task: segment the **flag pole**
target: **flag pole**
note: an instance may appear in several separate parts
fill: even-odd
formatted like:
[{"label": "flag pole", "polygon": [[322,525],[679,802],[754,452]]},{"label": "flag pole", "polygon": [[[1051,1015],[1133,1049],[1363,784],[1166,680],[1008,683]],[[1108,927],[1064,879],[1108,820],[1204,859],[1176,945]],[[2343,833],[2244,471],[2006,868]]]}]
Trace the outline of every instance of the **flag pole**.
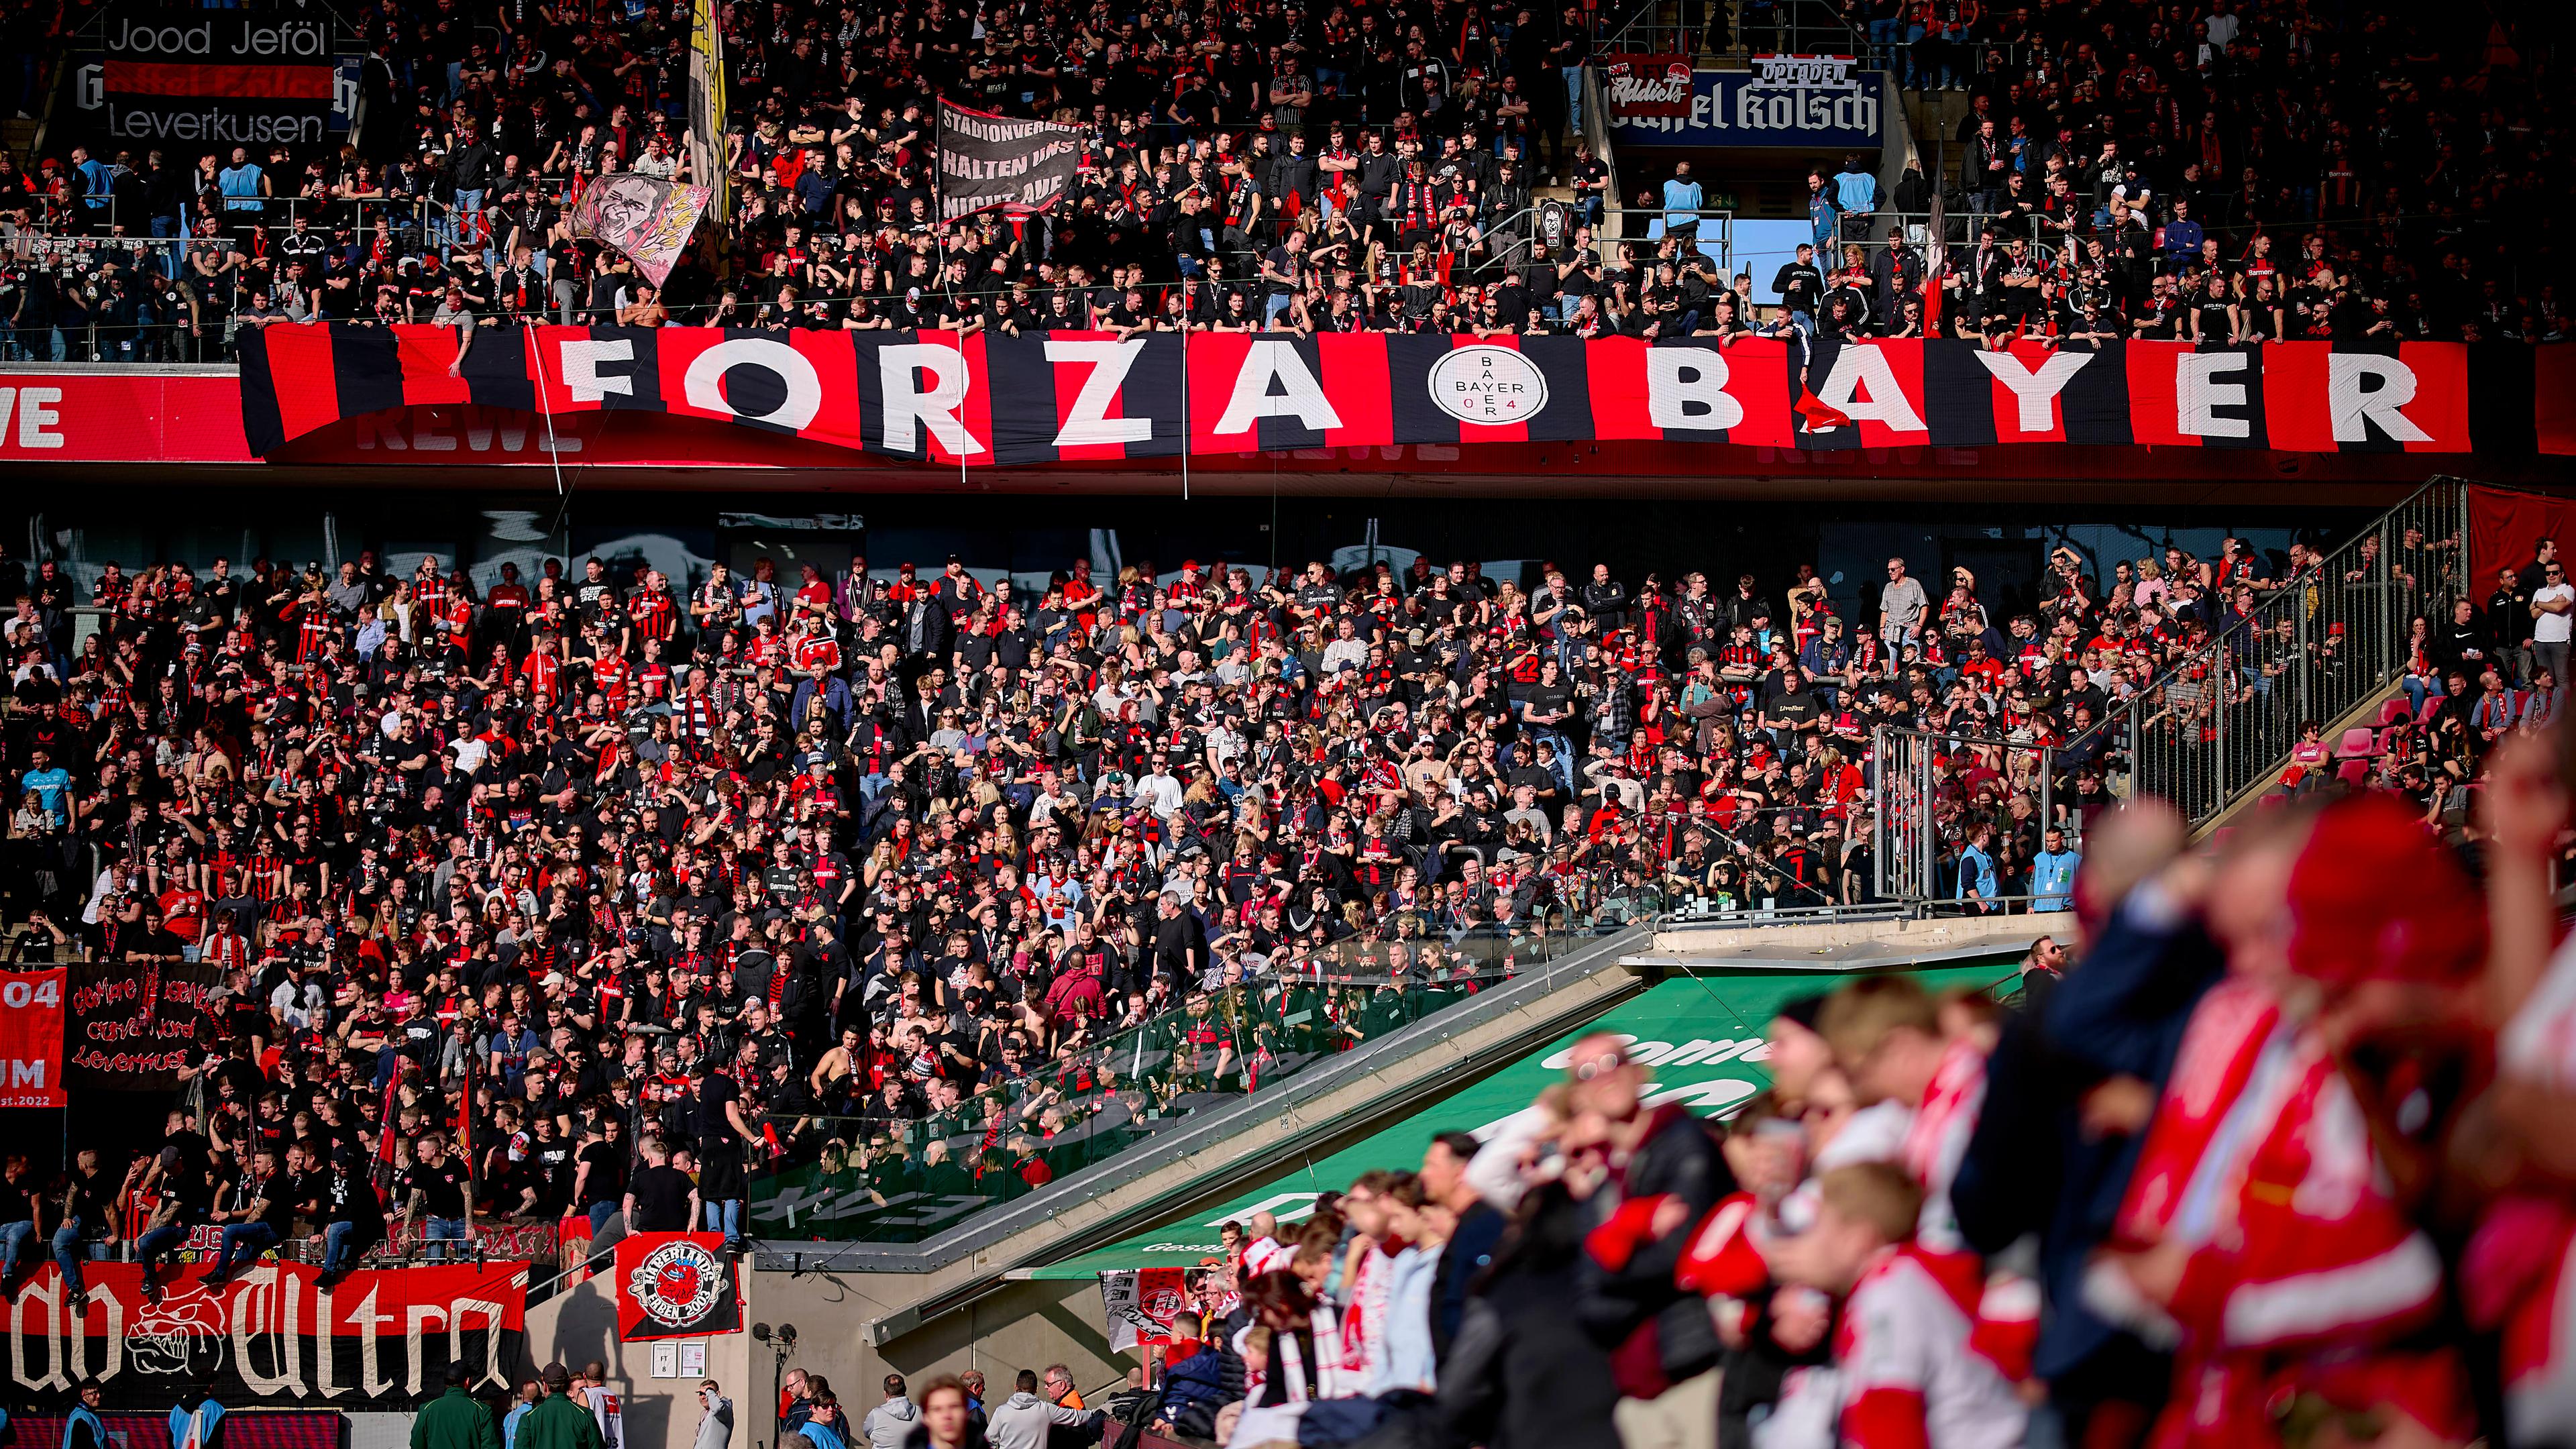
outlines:
[{"label": "flag pole", "polygon": [[1186,306],[1181,323],[1181,344],[1182,364],[1181,393],[1182,411],[1180,441],[1181,478],[1184,502],[1189,501],[1191,492],[1190,461],[1193,422],[1189,398],[1190,373],[1187,359],[1188,343],[1191,328]]}]

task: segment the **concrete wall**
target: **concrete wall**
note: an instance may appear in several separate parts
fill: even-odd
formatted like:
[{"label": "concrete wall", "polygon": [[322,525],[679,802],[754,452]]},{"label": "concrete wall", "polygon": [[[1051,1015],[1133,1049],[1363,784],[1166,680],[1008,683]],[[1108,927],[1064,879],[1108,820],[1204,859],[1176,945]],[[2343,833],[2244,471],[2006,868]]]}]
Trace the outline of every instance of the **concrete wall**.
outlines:
[{"label": "concrete wall", "polygon": [[[980,1369],[996,1391],[1007,1393],[1014,1373],[1062,1361],[1086,1394],[1123,1379],[1130,1361],[1109,1354],[1097,1282],[1013,1282],[985,1298],[938,1317],[882,1350],[870,1346],[864,1325],[914,1299],[918,1283],[890,1275],[746,1271],[746,1323],[794,1324],[799,1341],[784,1354],[744,1332],[708,1339],[709,1373],[737,1403],[733,1449],[776,1449],[773,1412],[778,1377],[792,1367],[827,1378],[855,1421],[880,1399],[882,1376],[897,1372],[915,1383],[934,1374]],[[607,1364],[610,1386],[624,1397],[628,1449],[691,1449],[699,1418],[693,1379],[652,1379],[652,1344],[619,1345],[608,1281],[604,1276],[528,1312],[530,1350],[539,1365],[556,1358],[576,1369],[591,1359]],[[353,1449],[399,1449],[380,1432],[375,1445],[353,1445]]]},{"label": "concrete wall", "polygon": [[[652,1377],[653,1343],[620,1344],[610,1275],[605,1273],[527,1310],[528,1349],[537,1365],[559,1360],[577,1373],[586,1362],[604,1363],[609,1388],[622,1396],[627,1443],[634,1449],[687,1449],[694,1443],[700,1412],[695,1392],[696,1376],[662,1379]],[[762,1411],[769,1354],[744,1332],[707,1338],[707,1372],[737,1404],[733,1449],[747,1449],[769,1438],[770,1415]],[[756,1359],[765,1366],[760,1387],[753,1387],[750,1365]],[[746,1319],[753,1305],[750,1280],[757,1276],[745,1271]]]},{"label": "concrete wall", "polygon": [[[1110,1353],[1097,1282],[1023,1281],[1001,1284],[991,1294],[929,1319],[918,1329],[881,1347],[871,1345],[861,1327],[882,1314],[914,1301],[918,1286],[904,1275],[764,1272],[757,1273],[750,1303],[760,1322],[794,1324],[800,1338],[784,1363],[827,1378],[855,1421],[880,1398],[883,1375],[897,1372],[916,1384],[930,1375],[978,1369],[995,1392],[1007,1394],[1012,1374],[1062,1361],[1086,1396],[1123,1378],[1132,1360]],[[755,1372],[766,1390],[774,1355],[755,1344]]]}]

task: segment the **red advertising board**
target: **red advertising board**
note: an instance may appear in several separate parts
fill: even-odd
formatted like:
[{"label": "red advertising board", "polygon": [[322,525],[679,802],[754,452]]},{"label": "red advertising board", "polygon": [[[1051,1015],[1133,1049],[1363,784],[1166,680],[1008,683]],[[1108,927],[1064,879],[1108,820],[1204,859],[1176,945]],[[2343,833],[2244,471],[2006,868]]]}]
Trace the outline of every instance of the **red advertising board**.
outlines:
[{"label": "red advertising board", "polygon": [[56,967],[44,970],[0,972],[0,1107],[59,1108],[67,1104],[63,1085],[64,999],[67,987],[67,969]]},{"label": "red advertising board", "polygon": [[245,463],[256,461],[243,436],[238,376],[230,370],[103,368],[35,371],[0,370],[0,461],[27,462]]}]

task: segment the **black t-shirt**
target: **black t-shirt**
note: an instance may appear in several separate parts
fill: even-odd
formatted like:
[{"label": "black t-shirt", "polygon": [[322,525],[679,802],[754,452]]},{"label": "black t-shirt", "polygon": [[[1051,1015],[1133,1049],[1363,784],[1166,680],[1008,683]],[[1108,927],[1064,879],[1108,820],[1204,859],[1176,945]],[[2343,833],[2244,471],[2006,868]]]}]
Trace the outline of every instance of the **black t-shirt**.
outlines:
[{"label": "black t-shirt", "polygon": [[623,1144],[604,1141],[592,1142],[579,1152],[576,1162],[589,1164],[589,1174],[584,1183],[581,1206],[585,1208],[601,1203],[621,1202],[625,1187],[628,1154]]},{"label": "black t-shirt", "polygon": [[1820,701],[1813,693],[1802,690],[1794,694],[1783,693],[1766,705],[1766,712],[1785,727],[1802,726],[1813,722],[1820,714]]},{"label": "black t-shirt", "polygon": [[1526,697],[1527,711],[1530,716],[1550,717],[1554,721],[1542,727],[1555,728],[1565,723],[1561,717],[1569,711],[1572,697],[1571,685],[1561,682],[1554,684],[1539,683],[1531,686]]},{"label": "black t-shirt", "polygon": [[550,1205],[557,1204],[569,1194],[576,1144],[564,1136],[540,1139],[532,1136],[529,1147],[530,1158],[540,1176],[539,1188],[542,1201]]},{"label": "black t-shirt", "polygon": [[701,1143],[722,1146],[729,1150],[739,1145],[739,1140],[728,1119],[726,1108],[740,1099],[740,1087],[727,1075],[712,1072],[700,1079],[697,1089],[695,1133]]},{"label": "black t-shirt", "polygon": [[636,1172],[631,1190],[636,1200],[634,1229],[643,1232],[685,1231],[690,1227],[688,1199],[694,1187],[687,1175],[665,1164],[660,1166],[647,1165]]},{"label": "black t-shirt", "polygon": [[1158,922],[1155,937],[1155,966],[1158,974],[1178,975],[1194,970],[1190,957],[1194,951],[1198,967],[1204,967],[1207,960],[1207,944],[1204,930],[1193,916],[1184,911],[1171,919]]},{"label": "black t-shirt", "polygon": [[573,598],[585,622],[599,623],[604,629],[622,623],[619,594],[613,582],[603,578],[597,581],[585,580],[574,586]]},{"label": "black t-shirt", "polygon": [[456,1219],[465,1216],[466,1206],[465,1188],[466,1175],[460,1164],[450,1159],[435,1167],[418,1163],[404,1173],[400,1186],[403,1199],[407,1205],[415,1193],[422,1195],[422,1212],[431,1218]]},{"label": "black t-shirt", "polygon": [[293,1223],[297,1202],[294,1182],[287,1174],[280,1172],[254,1186],[247,1206],[255,1204],[258,1210],[258,1220],[268,1226],[283,1240],[293,1235]]}]

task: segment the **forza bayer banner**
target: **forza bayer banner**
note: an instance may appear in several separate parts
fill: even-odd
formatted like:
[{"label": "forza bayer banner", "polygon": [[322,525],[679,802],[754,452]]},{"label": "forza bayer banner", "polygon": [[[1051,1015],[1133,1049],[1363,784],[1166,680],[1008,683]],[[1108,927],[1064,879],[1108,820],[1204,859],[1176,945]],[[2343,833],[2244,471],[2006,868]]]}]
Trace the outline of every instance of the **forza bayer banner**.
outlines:
[{"label": "forza bayer banner", "polygon": [[[1138,1270],[1187,1268],[1220,1253],[1220,1227],[1266,1210],[1284,1224],[1304,1220],[1321,1191],[1345,1189],[1363,1171],[1417,1168],[1434,1134],[1463,1129],[1483,1136],[1532,1102],[1546,1085],[1561,1079],[1574,1041],[1597,1031],[1625,1036],[1630,1054],[1654,1070],[1649,1103],[1678,1102],[1705,1116],[1720,1117],[1769,1084],[1764,1027],[1783,1004],[1808,993],[1832,990],[1847,974],[1768,972],[1670,979],[1561,1038],[1409,1117],[1333,1154],[1300,1165],[1221,1204],[1033,1272],[1032,1278],[1077,1280]],[[1928,990],[1991,987],[2016,975],[2010,963],[1907,973]],[[1146,1285],[1168,1279],[1117,1284],[1122,1301],[1144,1313]]]},{"label": "forza bayer banner", "polygon": [[2576,347],[2418,342],[2362,352],[2319,341],[2228,347],[2133,341],[2089,351],[2028,341],[1993,350],[1969,341],[1643,340],[1359,333],[1321,335],[881,332],[539,326],[480,335],[457,371],[452,329],[277,325],[243,333],[239,406],[248,447],[263,456],[340,421],[399,408],[463,404],[564,417],[621,410],[697,419],[952,468],[1347,447],[1631,440],[1828,452],[1915,446],[1968,448],[2017,444],[2509,456],[2576,451]]},{"label": "forza bayer banner", "polygon": [[661,1338],[706,1336],[741,1331],[742,1317],[737,1275],[722,1234],[644,1233],[621,1238],[615,1247],[614,1274],[620,1340],[631,1342]]},{"label": "forza bayer banner", "polygon": [[320,1286],[318,1268],[298,1263],[263,1263],[209,1288],[204,1265],[177,1268],[157,1300],[146,1300],[139,1264],[85,1264],[88,1305],[72,1308],[58,1267],[48,1260],[4,1303],[8,1374],[17,1400],[65,1398],[84,1376],[101,1380],[110,1406],[167,1409],[183,1387],[202,1388],[226,1406],[302,1406],[412,1408],[438,1388],[451,1361],[469,1366],[469,1388],[510,1389],[521,1375],[528,1264],[512,1261],[357,1270],[332,1287]]},{"label": "forza bayer banner", "polygon": [[1083,151],[1082,133],[1075,128],[993,115],[961,107],[943,99],[939,106],[937,139],[939,211],[945,220],[995,208],[1021,213],[1043,210],[1059,197],[1076,173]]}]

